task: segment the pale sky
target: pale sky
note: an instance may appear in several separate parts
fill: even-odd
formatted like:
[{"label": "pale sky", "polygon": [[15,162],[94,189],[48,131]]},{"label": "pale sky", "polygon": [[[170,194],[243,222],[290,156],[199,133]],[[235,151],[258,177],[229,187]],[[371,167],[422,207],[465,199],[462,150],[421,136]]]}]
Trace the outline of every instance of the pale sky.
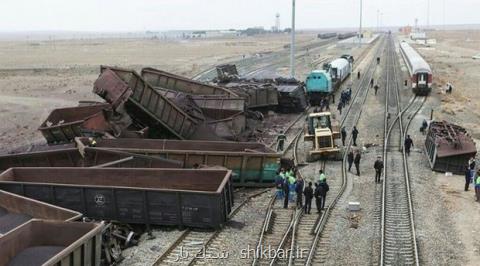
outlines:
[{"label": "pale sky", "polygon": [[[119,31],[172,30],[245,28],[255,26],[263,26],[267,29],[274,25],[276,12],[281,15],[281,28],[290,27],[291,9],[291,0],[0,0],[0,32],[58,30],[83,31]],[[427,2],[430,1],[430,25],[436,25],[447,24],[473,24],[480,23],[480,0],[364,0],[364,25],[374,27],[377,23],[377,8],[382,13],[381,24],[385,26],[413,25],[415,16],[419,18],[419,24],[426,25],[427,11]],[[338,27],[359,27],[359,0],[296,0],[297,12],[296,12],[297,29],[316,29]]]}]

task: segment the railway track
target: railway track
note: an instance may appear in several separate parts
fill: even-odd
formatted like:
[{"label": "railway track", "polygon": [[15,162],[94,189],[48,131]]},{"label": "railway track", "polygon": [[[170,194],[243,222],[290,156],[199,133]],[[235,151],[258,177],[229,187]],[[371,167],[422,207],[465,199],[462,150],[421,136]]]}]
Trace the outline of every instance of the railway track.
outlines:
[{"label": "railway track", "polygon": [[[283,64],[281,62],[288,62],[283,59],[288,57],[290,49],[284,49],[265,55],[261,57],[252,57],[235,61],[229,62],[231,64],[235,64],[239,73],[243,76],[250,77],[256,73],[260,72],[275,65]],[[314,42],[302,46],[297,50],[296,59],[300,58],[307,55],[305,51],[308,49],[311,51],[311,49],[321,49],[333,43],[336,39],[330,39],[319,41],[315,40]],[[216,69],[214,66],[213,68],[207,69],[197,74],[193,78],[194,80],[207,81],[213,79],[216,75]]]},{"label": "railway track", "polygon": [[[329,244],[328,239],[333,224],[329,223],[329,219],[332,215],[336,215],[336,205],[343,195],[348,183],[347,156],[348,152],[352,149],[353,140],[350,134],[345,147],[341,165],[341,183],[337,186],[330,186],[330,190],[329,195],[335,195],[327,197],[326,207],[312,231],[314,237],[304,264],[309,265],[323,263],[327,260]],[[365,101],[366,101],[369,89],[369,82],[375,71],[375,57],[382,51],[383,43],[379,43],[377,48],[367,67],[366,73],[364,73],[360,81],[357,85],[352,98],[351,103],[344,112],[341,120],[340,127],[346,126],[348,133],[357,124],[360,118]],[[308,225],[308,220],[304,222]],[[293,264],[297,264],[294,259]],[[304,261],[299,260],[300,264]],[[355,112],[350,111],[355,110]]]},{"label": "railway track", "polygon": [[[410,189],[408,163],[404,147],[402,145],[408,126],[404,129],[402,115],[419,101],[414,97],[403,111],[401,108],[396,69],[396,58],[394,49],[393,40],[389,40],[389,54],[388,58],[389,62],[387,73],[385,125],[383,157],[385,162],[383,172],[384,179],[382,188],[381,237],[380,265],[419,265],[418,251],[414,224],[412,199]],[[395,118],[389,124],[389,115],[395,110],[396,112]],[[407,124],[409,125],[415,114],[421,107],[422,103],[410,117]]]},{"label": "railway track", "polygon": [[[172,243],[162,255],[158,257],[152,265],[193,265],[199,262],[199,258],[212,257],[217,254],[222,251],[216,248],[226,237],[222,235],[223,229],[221,229],[214,231],[199,231],[188,229],[183,231],[176,241]],[[236,215],[240,210],[244,206],[252,199],[263,194],[271,191],[271,189],[252,189],[249,193],[244,192],[240,199],[240,203],[233,208],[229,217],[230,219]]]},{"label": "railway track", "polygon": [[[186,229],[179,237],[156,261],[153,265],[168,265],[173,263],[187,265],[199,265],[205,263],[205,259],[198,259],[208,257],[213,252],[218,252],[217,245],[223,241],[224,237],[222,233],[223,229],[212,232],[205,232],[195,231]],[[303,121],[300,119],[304,117],[305,113],[298,115],[296,119],[289,124],[285,130],[287,134],[295,136],[285,149],[284,154],[289,151],[297,136],[299,136],[303,127]],[[268,216],[276,221],[277,227],[272,224],[266,226],[266,230],[276,230],[282,225],[283,213],[276,216],[276,213],[282,213],[278,211],[272,212],[273,216]],[[248,68],[241,70],[251,69],[245,74],[253,74],[280,63],[278,62],[274,62],[269,64],[263,65],[254,69]],[[231,218],[247,202],[255,196],[251,196],[245,200],[232,211]],[[272,200],[266,207],[267,210],[273,210],[275,201]],[[206,71],[196,76],[194,79],[199,79],[209,71]],[[261,192],[262,193],[274,191],[273,189],[268,189]],[[319,49],[323,47],[316,44],[312,47]],[[304,56],[306,54],[299,54],[296,58]],[[270,144],[271,148],[275,143]],[[325,42],[326,45],[331,42]],[[183,258],[179,261],[177,258]],[[297,132],[298,126],[300,128]]]},{"label": "railway track", "polygon": [[[257,251],[260,252],[262,247],[270,246],[276,246],[275,254],[288,249],[294,251],[288,256],[284,256],[269,258],[254,258],[252,265],[304,265],[312,262],[314,248],[325,225],[329,213],[343,193],[346,185],[346,175],[345,173],[340,190],[334,200],[328,204],[327,210],[321,215],[303,215],[303,209],[295,210],[284,209],[279,206],[272,205],[266,214],[264,224],[264,230],[261,232],[257,246]],[[299,165],[298,148],[303,130],[300,130],[290,144],[287,149],[293,151],[293,156],[295,165]],[[367,90],[365,85],[373,74],[375,70],[370,70],[363,78],[356,90],[358,92],[353,96],[352,103],[356,100],[362,87],[363,87],[365,92],[362,96],[362,106],[366,98]],[[320,169],[325,169],[326,161],[321,161]],[[300,169],[298,173],[306,182],[310,181],[302,175]],[[276,218],[279,217],[278,221],[272,220],[272,216]],[[293,150],[290,145],[294,143]],[[349,108],[348,112],[353,109]],[[371,65],[373,64],[373,59]]]}]

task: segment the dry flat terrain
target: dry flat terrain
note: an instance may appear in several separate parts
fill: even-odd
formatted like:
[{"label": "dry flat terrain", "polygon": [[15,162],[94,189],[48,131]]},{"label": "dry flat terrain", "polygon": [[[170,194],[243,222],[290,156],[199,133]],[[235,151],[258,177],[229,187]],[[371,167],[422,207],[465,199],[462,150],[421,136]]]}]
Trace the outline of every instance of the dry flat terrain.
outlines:
[{"label": "dry flat terrain", "polygon": [[[43,140],[37,128],[54,108],[76,105],[78,100],[101,100],[92,93],[93,83],[98,75],[100,65],[111,65],[139,69],[144,66],[150,66],[180,74],[190,76],[219,63],[252,56],[259,53],[279,50],[289,43],[289,35],[285,34],[248,37],[167,41],[146,39],[106,39],[39,41],[0,41],[0,122],[0,151],[6,151],[14,147],[29,145]],[[314,34],[298,34],[298,43],[311,41],[315,38]]]}]

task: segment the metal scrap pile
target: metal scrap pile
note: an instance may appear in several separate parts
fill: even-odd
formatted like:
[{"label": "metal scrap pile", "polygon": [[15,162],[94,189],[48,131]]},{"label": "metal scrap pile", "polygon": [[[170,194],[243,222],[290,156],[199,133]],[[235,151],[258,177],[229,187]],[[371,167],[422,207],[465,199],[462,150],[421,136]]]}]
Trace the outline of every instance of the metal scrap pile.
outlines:
[{"label": "metal scrap pile", "polygon": [[433,121],[430,125],[425,143],[425,147],[427,152],[429,161],[433,170],[443,172],[451,172],[457,174],[463,174],[470,158],[475,157],[477,152],[475,143],[471,137],[463,127],[444,121]]}]

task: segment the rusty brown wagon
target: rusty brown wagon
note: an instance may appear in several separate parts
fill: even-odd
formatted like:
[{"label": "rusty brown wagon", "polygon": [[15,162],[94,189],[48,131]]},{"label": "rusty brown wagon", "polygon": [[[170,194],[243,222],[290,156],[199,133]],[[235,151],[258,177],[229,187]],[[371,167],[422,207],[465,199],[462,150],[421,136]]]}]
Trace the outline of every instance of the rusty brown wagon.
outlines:
[{"label": "rusty brown wagon", "polygon": [[149,169],[115,168],[11,168],[0,175],[0,189],[66,208],[78,211],[90,218],[102,220],[114,220],[123,223],[154,225],[173,225],[204,228],[217,228],[223,226],[227,220],[233,204],[233,187],[231,181],[231,171],[224,170]]},{"label": "rusty brown wagon", "polygon": [[49,144],[50,143],[65,143],[73,141],[74,137],[86,136],[103,135],[110,127],[103,110],[111,108],[109,104],[96,104],[98,105],[75,107],[61,108],[53,110],[47,118],[41,125],[39,129]]},{"label": "rusty brown wagon", "polygon": [[147,126],[153,131],[158,130],[157,135],[170,135],[182,139],[188,139],[192,137],[197,130],[202,121],[188,114],[173,102],[169,99],[158,92],[135,71],[121,68],[102,66],[100,75],[94,84],[94,92],[102,97],[110,103],[122,107],[124,105],[128,113],[137,123]]},{"label": "rusty brown wagon", "polygon": [[99,266],[101,261],[101,249],[103,224],[75,222],[66,222],[37,220],[33,220],[0,237],[0,265],[18,266],[35,265],[52,266],[50,265],[61,266],[65,265],[74,266]]},{"label": "rusty brown wagon", "polygon": [[143,68],[141,72],[141,76],[149,83],[155,88],[161,88],[176,91],[183,92],[188,94],[203,95],[221,95],[227,97],[231,97],[236,98],[239,96],[237,94],[225,88],[217,86],[204,83],[164,71],[153,68]]},{"label": "rusty brown wagon", "polygon": [[83,216],[81,213],[45,203],[35,200],[0,190],[0,237],[10,231],[35,218],[42,219],[64,221],[74,221],[79,219]]},{"label": "rusty brown wagon", "polygon": [[92,147],[85,146],[80,149],[74,148],[67,148],[14,154],[0,155],[0,171],[13,167],[104,167],[137,168],[183,168],[182,162],[142,155],[119,151],[114,151],[99,149]]}]

